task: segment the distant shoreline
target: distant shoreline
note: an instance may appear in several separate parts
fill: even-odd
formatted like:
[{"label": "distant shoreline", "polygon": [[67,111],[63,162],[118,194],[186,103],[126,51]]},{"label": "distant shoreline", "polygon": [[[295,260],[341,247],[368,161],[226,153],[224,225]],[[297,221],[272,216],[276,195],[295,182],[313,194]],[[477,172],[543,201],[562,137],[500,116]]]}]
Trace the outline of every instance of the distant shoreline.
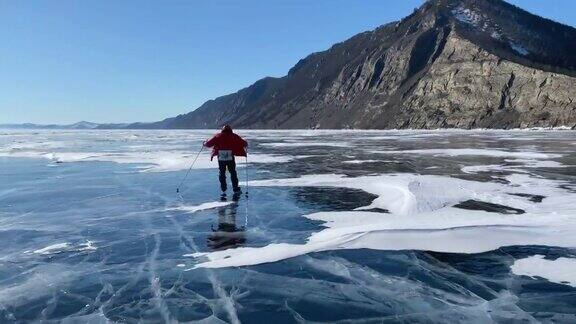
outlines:
[{"label": "distant shoreline", "polygon": [[[551,131],[576,131],[576,127],[572,128],[568,126],[560,126],[558,127],[540,127],[518,128],[505,129],[499,128],[473,128],[469,129],[463,128],[441,128],[427,129],[423,128],[415,129],[411,128],[395,129],[353,129],[349,128],[345,129],[320,129],[304,128],[300,129],[296,128],[292,129],[263,129],[241,128],[235,129],[241,131],[267,131],[284,132],[297,131],[340,132],[388,132],[417,131],[426,132],[441,131],[448,132],[452,131],[457,132],[472,132],[477,131],[500,132]],[[214,131],[214,128],[201,129],[197,128],[184,129],[180,128],[152,128],[148,129],[144,128],[79,128],[53,127],[39,127],[35,128],[19,127],[5,127],[0,124],[0,130],[38,131]]]}]

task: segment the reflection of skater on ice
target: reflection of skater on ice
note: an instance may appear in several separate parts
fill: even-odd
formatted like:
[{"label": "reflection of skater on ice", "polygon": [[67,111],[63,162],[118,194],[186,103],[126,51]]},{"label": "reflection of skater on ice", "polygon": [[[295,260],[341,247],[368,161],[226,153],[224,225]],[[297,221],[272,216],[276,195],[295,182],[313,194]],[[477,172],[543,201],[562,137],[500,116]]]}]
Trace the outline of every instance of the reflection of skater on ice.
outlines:
[{"label": "reflection of skater on ice", "polygon": [[212,233],[208,236],[207,243],[208,247],[213,250],[222,250],[241,246],[246,241],[245,232],[244,234],[245,228],[236,226],[236,217],[238,213],[238,201],[240,197],[239,193],[233,196],[234,203],[219,209],[218,214],[218,223],[217,228],[212,227]]}]

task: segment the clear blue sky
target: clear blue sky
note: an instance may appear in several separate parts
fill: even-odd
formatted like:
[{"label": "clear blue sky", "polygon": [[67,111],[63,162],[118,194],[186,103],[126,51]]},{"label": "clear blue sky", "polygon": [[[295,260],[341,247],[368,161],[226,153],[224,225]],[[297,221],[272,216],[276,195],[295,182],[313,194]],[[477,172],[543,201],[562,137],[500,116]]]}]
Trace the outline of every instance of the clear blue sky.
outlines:
[{"label": "clear blue sky", "polygon": [[[355,34],[403,17],[422,4],[423,0],[386,1],[378,0],[172,0],[165,1],[129,0],[0,0],[0,122],[69,123],[84,120],[99,122],[155,121],[191,111],[207,100],[236,91],[265,76],[282,76],[300,59],[313,52],[322,50]],[[576,22],[576,0],[512,0],[511,2],[532,12],[574,26]]]}]

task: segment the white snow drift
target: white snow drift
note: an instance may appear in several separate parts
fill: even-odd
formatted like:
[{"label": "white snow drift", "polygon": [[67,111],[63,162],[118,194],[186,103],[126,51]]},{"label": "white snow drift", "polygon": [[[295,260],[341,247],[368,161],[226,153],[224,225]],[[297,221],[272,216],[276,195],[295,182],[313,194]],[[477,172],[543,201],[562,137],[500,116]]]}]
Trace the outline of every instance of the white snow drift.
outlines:
[{"label": "white snow drift", "polygon": [[[567,247],[576,247],[576,215],[575,194],[557,187],[563,183],[523,174],[515,174],[505,177],[509,184],[468,181],[449,177],[409,174],[396,174],[353,178],[332,174],[303,176],[299,178],[258,181],[251,184],[256,186],[319,187],[334,187],[363,190],[378,196],[371,204],[354,211],[313,213],[304,217],[323,222],[324,229],[311,235],[305,244],[274,243],[260,248],[245,247],[209,253],[197,253],[192,256],[203,259],[196,267],[224,267],[250,265],[276,261],[312,252],[340,249],[354,249],[363,248],[389,250],[400,250],[409,249],[461,253],[476,253],[493,250],[502,246],[534,244]],[[452,206],[470,199],[526,210],[526,214],[506,214],[458,209]],[[541,204],[513,194],[542,195],[547,196]],[[387,209],[391,214],[368,211],[374,208]]]},{"label": "white snow drift", "polygon": [[536,255],[530,257],[518,260],[511,266],[512,272],[517,275],[521,275],[533,277],[542,277],[552,282],[566,284],[576,287],[576,259],[568,258],[559,258],[555,260],[547,260],[541,255]]}]

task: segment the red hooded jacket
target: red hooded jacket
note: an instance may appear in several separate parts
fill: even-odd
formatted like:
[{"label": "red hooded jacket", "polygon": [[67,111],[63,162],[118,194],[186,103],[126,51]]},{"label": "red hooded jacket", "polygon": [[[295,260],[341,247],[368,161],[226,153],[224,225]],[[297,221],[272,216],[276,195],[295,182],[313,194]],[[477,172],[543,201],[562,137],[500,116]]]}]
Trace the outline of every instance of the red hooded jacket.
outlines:
[{"label": "red hooded jacket", "polygon": [[231,150],[234,156],[247,156],[246,148],[248,143],[238,135],[234,133],[230,130],[231,131],[223,131],[215,135],[203,144],[207,147],[212,147],[213,149],[211,159],[212,160],[214,156],[217,156],[219,150]]}]

